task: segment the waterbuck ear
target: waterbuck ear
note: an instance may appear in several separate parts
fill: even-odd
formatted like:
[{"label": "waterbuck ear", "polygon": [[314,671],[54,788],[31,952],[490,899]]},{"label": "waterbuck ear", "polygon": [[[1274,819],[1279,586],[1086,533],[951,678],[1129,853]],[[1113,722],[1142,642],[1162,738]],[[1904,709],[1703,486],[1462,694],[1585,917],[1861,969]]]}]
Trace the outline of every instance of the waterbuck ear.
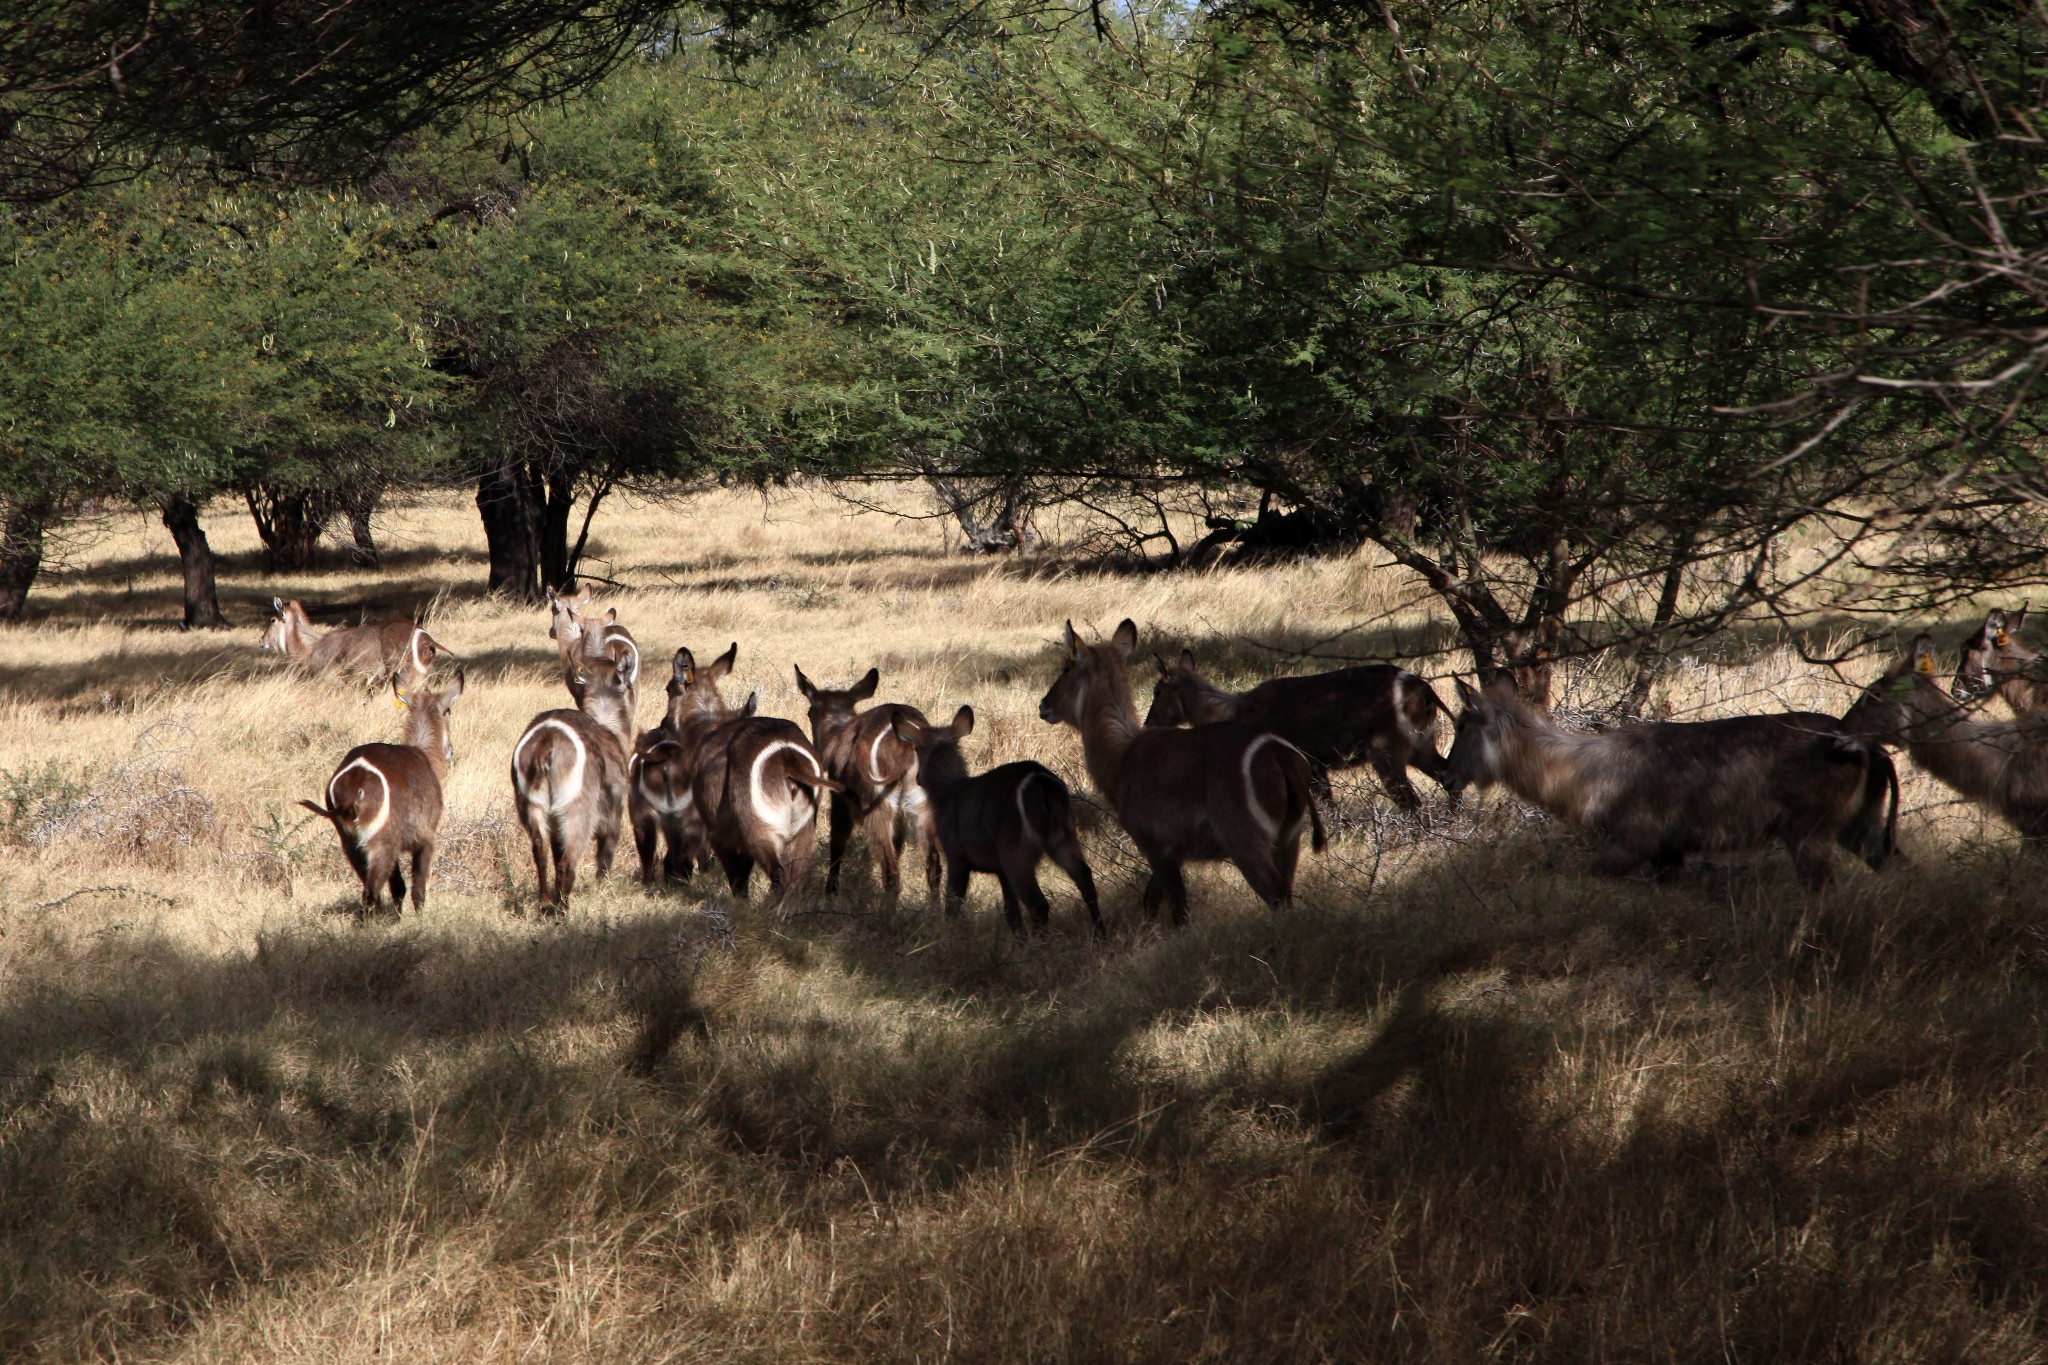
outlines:
[{"label": "waterbuck ear", "polygon": [[957,711],[951,723],[951,730],[956,739],[963,738],[972,733],[975,723],[975,715],[970,705],[962,705]]},{"label": "waterbuck ear", "polygon": [[680,678],[695,668],[694,654],[686,647],[679,647],[675,652],[672,663],[672,670],[675,676]]},{"label": "waterbuck ear", "polygon": [[1168,666],[1158,653],[1154,652],[1151,657],[1162,680],[1169,678],[1170,672]]},{"label": "waterbuck ear", "polygon": [[1492,678],[1486,683],[1485,692],[1509,699],[1517,698],[1520,694],[1511,668],[1502,668],[1497,670]]},{"label": "waterbuck ear", "polygon": [[391,680],[394,697],[394,705],[399,709],[405,709],[407,702],[404,686],[398,677],[394,675]]},{"label": "waterbuck ear", "polygon": [[458,668],[454,676],[452,687],[443,694],[443,703],[444,709],[454,703],[463,693],[465,686],[466,678],[464,669]]},{"label": "waterbuck ear", "polygon": [[1138,640],[1138,629],[1133,621],[1127,618],[1119,624],[1110,641],[1127,660],[1135,650]]},{"label": "waterbuck ear", "polygon": [[716,659],[706,668],[705,673],[708,680],[715,683],[730,673],[736,662],[738,646],[736,641],[730,644],[728,650]]},{"label": "waterbuck ear", "polygon": [[759,701],[758,692],[750,690],[748,697],[736,714],[741,718],[747,718],[752,717],[757,713]]},{"label": "waterbuck ear", "polygon": [[926,729],[906,715],[899,713],[892,720],[891,731],[896,739],[914,749],[919,748]]},{"label": "waterbuck ear", "polygon": [[872,667],[851,690],[851,700],[858,702],[870,699],[879,687],[879,670]]},{"label": "waterbuck ear", "polygon": [[285,616],[287,611],[286,606],[282,599],[278,597],[272,597],[272,614],[281,620]]},{"label": "waterbuck ear", "polygon": [[1070,661],[1078,657],[1079,647],[1079,641],[1070,620],[1065,622],[1063,634],[1063,645],[1066,656]]},{"label": "waterbuck ear", "polygon": [[1931,675],[1935,672],[1935,667],[1933,643],[1930,635],[1924,632],[1914,638],[1908,657],[1911,671],[1918,674]]},{"label": "waterbuck ear", "polygon": [[817,690],[798,665],[795,669],[796,685],[801,695],[808,701],[816,701]]},{"label": "waterbuck ear", "polygon": [[1476,709],[1480,706],[1482,698],[1480,691],[1461,678],[1455,678],[1454,682],[1459,699],[1464,706],[1469,709]]},{"label": "waterbuck ear", "polygon": [[2012,634],[2017,635],[2022,629],[2028,613],[2030,603],[2023,602],[2022,607],[2006,622],[2006,629]]},{"label": "waterbuck ear", "polygon": [[612,608],[607,611],[604,619],[606,624],[611,625],[616,624],[618,619],[618,614],[616,608]]},{"label": "waterbuck ear", "polygon": [[1192,674],[1196,672],[1196,661],[1191,649],[1184,647],[1181,653],[1179,663],[1183,671]]}]

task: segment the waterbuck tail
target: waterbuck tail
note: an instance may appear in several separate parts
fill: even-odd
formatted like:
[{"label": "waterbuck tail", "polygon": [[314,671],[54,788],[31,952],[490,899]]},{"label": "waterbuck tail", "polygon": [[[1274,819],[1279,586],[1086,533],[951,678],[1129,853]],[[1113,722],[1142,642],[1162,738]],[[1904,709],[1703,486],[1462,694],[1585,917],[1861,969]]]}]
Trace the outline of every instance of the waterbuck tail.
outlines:
[{"label": "waterbuck tail", "polygon": [[1895,765],[1883,751],[1873,747],[1873,751],[1879,760],[1885,762],[1889,791],[1889,801],[1882,854],[1887,859],[1896,854],[1898,849],[1896,835],[1900,801],[1900,785]]},{"label": "waterbuck tail", "polygon": [[337,819],[336,813],[310,800],[301,799],[298,804],[315,814],[334,823]]},{"label": "waterbuck tail", "polygon": [[1310,793],[1307,802],[1310,820],[1312,850],[1319,854],[1325,851],[1327,844],[1327,836],[1319,808]]}]

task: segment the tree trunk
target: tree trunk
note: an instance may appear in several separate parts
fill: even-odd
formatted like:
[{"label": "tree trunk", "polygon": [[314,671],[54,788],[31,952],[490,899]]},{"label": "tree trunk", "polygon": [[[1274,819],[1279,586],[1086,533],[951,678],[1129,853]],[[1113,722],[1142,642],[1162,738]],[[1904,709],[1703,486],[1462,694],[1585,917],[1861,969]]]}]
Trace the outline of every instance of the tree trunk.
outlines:
[{"label": "tree trunk", "polygon": [[568,530],[575,499],[574,479],[570,476],[556,476],[548,478],[540,525],[539,561],[542,584],[559,592],[575,592],[574,567],[569,561]]},{"label": "tree trunk", "polygon": [[163,522],[173,536],[181,558],[184,583],[184,606],[183,623],[186,629],[223,627],[228,624],[219,606],[215,578],[214,556],[199,520],[199,506],[183,495],[163,495],[158,499]]},{"label": "tree trunk", "polygon": [[539,547],[533,489],[522,461],[506,458],[487,465],[479,480],[476,502],[486,531],[489,560],[489,591],[526,602],[541,601]]},{"label": "tree trunk", "polygon": [[352,490],[343,496],[343,505],[349,524],[352,542],[351,556],[356,564],[373,569],[381,568],[381,557],[373,535],[372,518],[380,500],[380,491],[372,490]]},{"label": "tree trunk", "polygon": [[245,490],[245,498],[266,549],[266,567],[276,572],[299,572],[312,568],[318,542],[332,513],[332,495],[322,492],[283,490],[258,483]]},{"label": "tree trunk", "polygon": [[54,511],[54,503],[46,497],[31,497],[9,508],[4,525],[0,530],[0,622],[20,621],[28,592],[41,567],[44,550],[44,531]]}]

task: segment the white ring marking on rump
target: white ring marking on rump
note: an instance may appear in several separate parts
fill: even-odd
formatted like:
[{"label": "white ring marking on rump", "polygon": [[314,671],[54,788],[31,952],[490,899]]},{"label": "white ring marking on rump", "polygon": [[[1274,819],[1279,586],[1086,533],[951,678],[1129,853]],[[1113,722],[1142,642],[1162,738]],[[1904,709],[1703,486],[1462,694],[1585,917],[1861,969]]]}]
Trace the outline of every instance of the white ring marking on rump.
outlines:
[{"label": "white ring marking on rump", "polygon": [[758,817],[777,830],[781,838],[789,839],[813,818],[816,802],[794,801],[770,805],[762,781],[762,773],[768,759],[783,749],[798,752],[813,769],[817,770],[816,762],[807,749],[795,742],[786,739],[771,742],[756,755],[750,768],[749,787],[751,804]]},{"label": "white ring marking on rump", "polygon": [[581,794],[587,761],[587,751],[582,738],[570,725],[558,719],[548,718],[534,722],[515,747],[514,760],[515,783],[523,800],[528,795],[522,758],[526,745],[544,730],[552,728],[566,736],[574,749],[575,759],[567,775],[556,783],[551,783],[547,803],[528,802],[544,809],[551,815],[559,815]]},{"label": "white ring marking on rump", "polygon": [[343,766],[331,777],[328,789],[329,810],[336,809],[335,785],[344,774],[355,768],[362,768],[376,777],[382,789],[382,801],[376,817],[355,829],[356,841],[360,849],[367,849],[369,842],[388,822],[392,806],[389,780],[381,770],[364,758],[359,756]]},{"label": "white ring marking on rump", "polygon": [[1246,747],[1241,758],[1241,768],[1245,786],[1247,806],[1259,826],[1269,838],[1277,838],[1279,830],[1278,822],[1271,817],[1262,805],[1256,791],[1252,771],[1252,764],[1260,749],[1268,743],[1285,744],[1279,737],[1269,734],[1257,735]]}]

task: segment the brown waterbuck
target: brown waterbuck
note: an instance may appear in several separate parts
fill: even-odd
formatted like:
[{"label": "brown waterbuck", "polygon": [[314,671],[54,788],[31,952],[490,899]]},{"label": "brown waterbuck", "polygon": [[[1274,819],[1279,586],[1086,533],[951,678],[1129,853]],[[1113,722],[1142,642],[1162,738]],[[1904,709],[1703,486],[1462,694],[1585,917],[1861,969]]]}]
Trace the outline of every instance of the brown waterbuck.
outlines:
[{"label": "brown waterbuck", "polygon": [[592,614],[590,590],[586,586],[573,595],[548,592],[551,616],[549,638],[556,640],[566,676],[579,661],[606,656],[615,663],[637,711],[641,659],[638,645],[631,633],[617,621],[617,609],[609,609],[599,617]]},{"label": "brown waterbuck", "polygon": [[1970,701],[1996,694],[2008,703],[2015,715],[2023,717],[2048,711],[2048,679],[2036,662],[2038,655],[2018,641],[2028,613],[2027,603],[2010,617],[1996,609],[1989,611],[1979,631],[1966,640],[1950,691],[1958,700]]},{"label": "brown waterbuck", "polygon": [[900,739],[896,722],[904,718],[923,728],[926,719],[915,707],[890,703],[858,712],[855,707],[873,697],[879,683],[879,671],[871,668],[851,689],[818,689],[798,667],[795,671],[797,687],[808,702],[813,741],[827,772],[840,786],[830,805],[827,894],[837,893],[844,851],[855,824],[859,824],[880,873],[885,895],[892,906],[900,895],[900,853],[908,831],[914,826],[925,851],[927,892],[935,899],[939,891],[940,861],[914,747]]},{"label": "brown waterbuck", "polygon": [[668,707],[664,722],[638,736],[628,769],[628,808],[641,868],[641,881],[650,886],[656,883],[655,856],[665,840],[660,866],[663,879],[687,880],[696,870],[709,867],[711,856],[695,801],[693,786],[699,745],[706,730],[738,714],[752,714],[753,699],[737,714],[721,700],[716,684],[729,673],[738,655],[735,642],[724,655],[699,669],[690,650],[679,647],[672,661],[672,677],[667,685]]},{"label": "brown waterbuck", "polygon": [[708,727],[698,744],[693,795],[711,850],[723,867],[734,896],[745,899],[755,866],[767,873],[772,898],[786,894],[802,879],[815,848],[822,791],[839,791],[839,784],[828,776],[814,747],[795,724],[783,719],[749,715]]},{"label": "brown waterbuck", "polygon": [[1503,672],[1482,690],[1459,681],[1462,710],[1447,765],[1446,781],[1451,787],[1505,785],[1511,792],[1591,837],[1597,845],[1592,871],[1619,876],[1647,866],[1660,877],[1675,873],[1688,855],[1734,853],[1783,842],[1803,883],[1818,889],[1834,875],[1833,849],[1844,847],[1877,868],[1893,853],[1897,810],[1897,772],[1879,745],[1840,737],[1834,717],[1798,712],[1707,721],[1639,723],[1591,734],[1569,733],[1520,699],[1511,674]]},{"label": "brown waterbuck", "polygon": [[2028,715],[2006,723],[1973,719],[1972,708],[1945,695],[1936,680],[1931,636],[1917,635],[1906,655],[1869,686],[1840,723],[1843,735],[1877,744],[1903,746],[1919,767],[1969,800],[1998,813],[2029,840],[2048,838],[2048,715]]},{"label": "brown waterbuck", "polygon": [[437,692],[392,681],[397,704],[406,714],[402,743],[360,745],[347,753],[326,786],[326,806],[303,800],[299,804],[333,823],[346,857],[361,882],[364,909],[374,909],[388,884],[394,912],[401,910],[407,889],[400,861],[411,860],[414,913],[423,911],[443,805],[442,781],[454,755],[450,712],[464,690],[464,673],[458,670],[451,686]]},{"label": "brown waterbuck", "polygon": [[1254,892],[1274,909],[1291,900],[1303,829],[1311,830],[1313,848],[1320,853],[1327,840],[1311,795],[1311,762],[1294,745],[1254,724],[1233,720],[1187,730],[1142,728],[1134,707],[1128,661],[1137,644],[1136,624],[1125,619],[1107,644],[1084,645],[1066,624],[1063,668],[1039,706],[1044,721],[1071,725],[1080,731],[1088,773],[1152,869],[1143,901],[1149,914],[1165,899],[1175,924],[1186,923],[1187,900],[1182,868],[1187,862],[1227,859],[1239,869]]},{"label": "brown waterbuck", "polygon": [[579,708],[550,710],[533,717],[515,747],[510,766],[518,817],[529,836],[538,884],[541,913],[558,913],[571,891],[583,852],[595,842],[597,877],[607,874],[617,845],[632,732],[631,702],[619,668],[609,657],[587,659],[568,678]]},{"label": "brown waterbuck", "polygon": [[358,675],[375,682],[398,678],[413,690],[423,686],[437,656],[455,657],[412,621],[396,620],[322,632],[313,627],[301,602],[272,598],[272,616],[260,640],[263,650],[287,655],[315,677],[334,673]]},{"label": "brown waterbuck", "polygon": [[946,867],[945,913],[957,917],[973,872],[995,874],[1001,889],[1006,920],[1013,931],[1024,931],[1023,910],[1029,910],[1035,930],[1049,923],[1049,904],[1037,880],[1037,865],[1048,856],[1065,871],[1082,897],[1098,935],[1104,931],[1093,876],[1081,849],[1066,784],[1042,764],[1026,760],[1007,764],[970,777],[958,745],[974,727],[973,709],[962,705],[948,727],[933,727],[909,707],[900,708],[891,723],[895,740],[914,750],[917,779],[927,799],[939,849],[943,850]]},{"label": "brown waterbuck", "polygon": [[1415,810],[1422,803],[1405,770],[1412,766],[1443,785],[1443,760],[1439,753],[1438,714],[1447,710],[1427,680],[1394,665],[1365,665],[1308,676],[1271,679],[1242,694],[1225,691],[1202,679],[1191,651],[1185,649],[1173,665],[1154,655],[1158,674],[1145,726],[1203,725],[1228,720],[1248,722],[1287,740],[1311,759],[1318,793],[1328,795],[1328,771],[1369,763],[1394,801],[1404,809]]}]

